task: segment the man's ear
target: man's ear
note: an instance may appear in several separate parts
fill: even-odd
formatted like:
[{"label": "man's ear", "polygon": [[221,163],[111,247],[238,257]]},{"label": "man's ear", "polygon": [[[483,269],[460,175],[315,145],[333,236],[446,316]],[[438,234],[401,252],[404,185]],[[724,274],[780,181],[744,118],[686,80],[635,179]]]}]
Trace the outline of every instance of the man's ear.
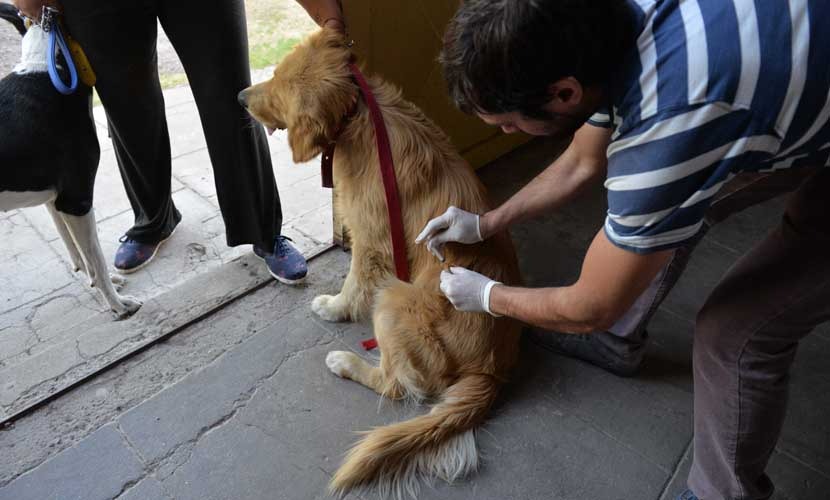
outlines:
[{"label": "man's ear", "polygon": [[575,77],[565,77],[555,82],[549,86],[549,94],[551,98],[550,102],[556,105],[574,106],[582,103],[584,95],[584,89],[580,82]]},{"label": "man's ear", "polygon": [[327,139],[324,124],[307,115],[300,115],[288,131],[288,140],[292,153],[294,163],[301,163],[309,161],[322,152],[324,146]]}]

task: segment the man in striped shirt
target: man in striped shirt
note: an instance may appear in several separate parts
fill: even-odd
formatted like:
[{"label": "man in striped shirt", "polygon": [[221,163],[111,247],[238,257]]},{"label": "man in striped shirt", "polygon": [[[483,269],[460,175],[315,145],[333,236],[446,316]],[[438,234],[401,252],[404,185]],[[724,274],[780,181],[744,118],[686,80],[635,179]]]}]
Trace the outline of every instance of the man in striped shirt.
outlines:
[{"label": "man in striped shirt", "polygon": [[830,50],[830,2],[822,0],[467,0],[449,25],[442,57],[450,94],[460,108],[508,132],[522,131],[536,135],[575,134],[563,156],[503,205],[481,216],[452,207],[430,222],[419,237],[438,257],[445,242],[474,243],[529,217],[560,208],[593,182],[603,179],[608,193],[608,215],[588,250],[579,280],[571,286],[539,289],[506,287],[461,267],[442,273],[441,289],[458,309],[510,316],[554,331],[589,335],[546,334],[540,341],[621,375],[633,375],[643,358],[647,321],[680,274],[694,246],[712,224],[741,209],[794,189],[782,223],[738,262],[715,288],[699,315],[694,339],[695,415],[694,462],[683,499],[769,499],[774,487],[764,471],[779,434],[785,411],[788,374],[799,340],[830,316],[830,168]]}]

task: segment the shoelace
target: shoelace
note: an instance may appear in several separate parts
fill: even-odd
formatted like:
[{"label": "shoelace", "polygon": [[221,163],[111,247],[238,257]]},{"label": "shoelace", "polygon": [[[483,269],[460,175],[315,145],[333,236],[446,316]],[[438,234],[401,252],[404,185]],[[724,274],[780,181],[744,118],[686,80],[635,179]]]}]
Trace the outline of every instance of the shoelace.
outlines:
[{"label": "shoelace", "polygon": [[294,239],[281,235],[276,238],[276,246],[275,250],[278,255],[282,255],[291,248],[286,242],[287,241],[292,243]]}]

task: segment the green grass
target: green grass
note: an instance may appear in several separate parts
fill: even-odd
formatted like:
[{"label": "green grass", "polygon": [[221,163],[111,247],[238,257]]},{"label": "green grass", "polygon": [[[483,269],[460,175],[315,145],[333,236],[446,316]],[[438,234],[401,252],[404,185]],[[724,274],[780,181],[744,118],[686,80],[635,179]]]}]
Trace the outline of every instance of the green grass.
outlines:
[{"label": "green grass", "polygon": [[[261,43],[249,46],[249,57],[251,69],[260,69],[277,64],[300,42],[300,38],[280,38],[274,43]],[[187,76],[183,73],[175,73],[173,74],[164,74],[160,75],[160,81],[162,89],[166,89],[188,84]],[[99,102],[96,95],[96,104]]]},{"label": "green grass", "polygon": [[284,57],[289,52],[301,41],[297,38],[280,38],[274,43],[262,43],[251,46],[249,52],[250,64],[252,69],[261,69],[279,63]]},{"label": "green grass", "polygon": [[188,79],[184,73],[176,73],[172,74],[164,74],[160,75],[159,80],[163,89],[165,89],[183,85],[188,84]]}]

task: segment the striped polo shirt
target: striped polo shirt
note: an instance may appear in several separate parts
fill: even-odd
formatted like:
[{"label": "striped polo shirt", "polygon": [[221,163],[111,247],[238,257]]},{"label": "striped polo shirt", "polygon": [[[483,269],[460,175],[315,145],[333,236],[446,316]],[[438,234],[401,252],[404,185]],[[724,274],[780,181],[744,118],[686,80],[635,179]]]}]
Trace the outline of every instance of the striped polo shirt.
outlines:
[{"label": "striped polo shirt", "polygon": [[609,105],[593,116],[588,123],[614,129],[608,152],[608,211],[604,231],[615,245],[641,254],[680,246],[700,232],[708,205],[724,183],[740,172],[764,172],[807,165],[829,165],[830,149],[830,0],[627,0],[636,17],[638,37],[636,49],[631,51],[611,85]]}]

